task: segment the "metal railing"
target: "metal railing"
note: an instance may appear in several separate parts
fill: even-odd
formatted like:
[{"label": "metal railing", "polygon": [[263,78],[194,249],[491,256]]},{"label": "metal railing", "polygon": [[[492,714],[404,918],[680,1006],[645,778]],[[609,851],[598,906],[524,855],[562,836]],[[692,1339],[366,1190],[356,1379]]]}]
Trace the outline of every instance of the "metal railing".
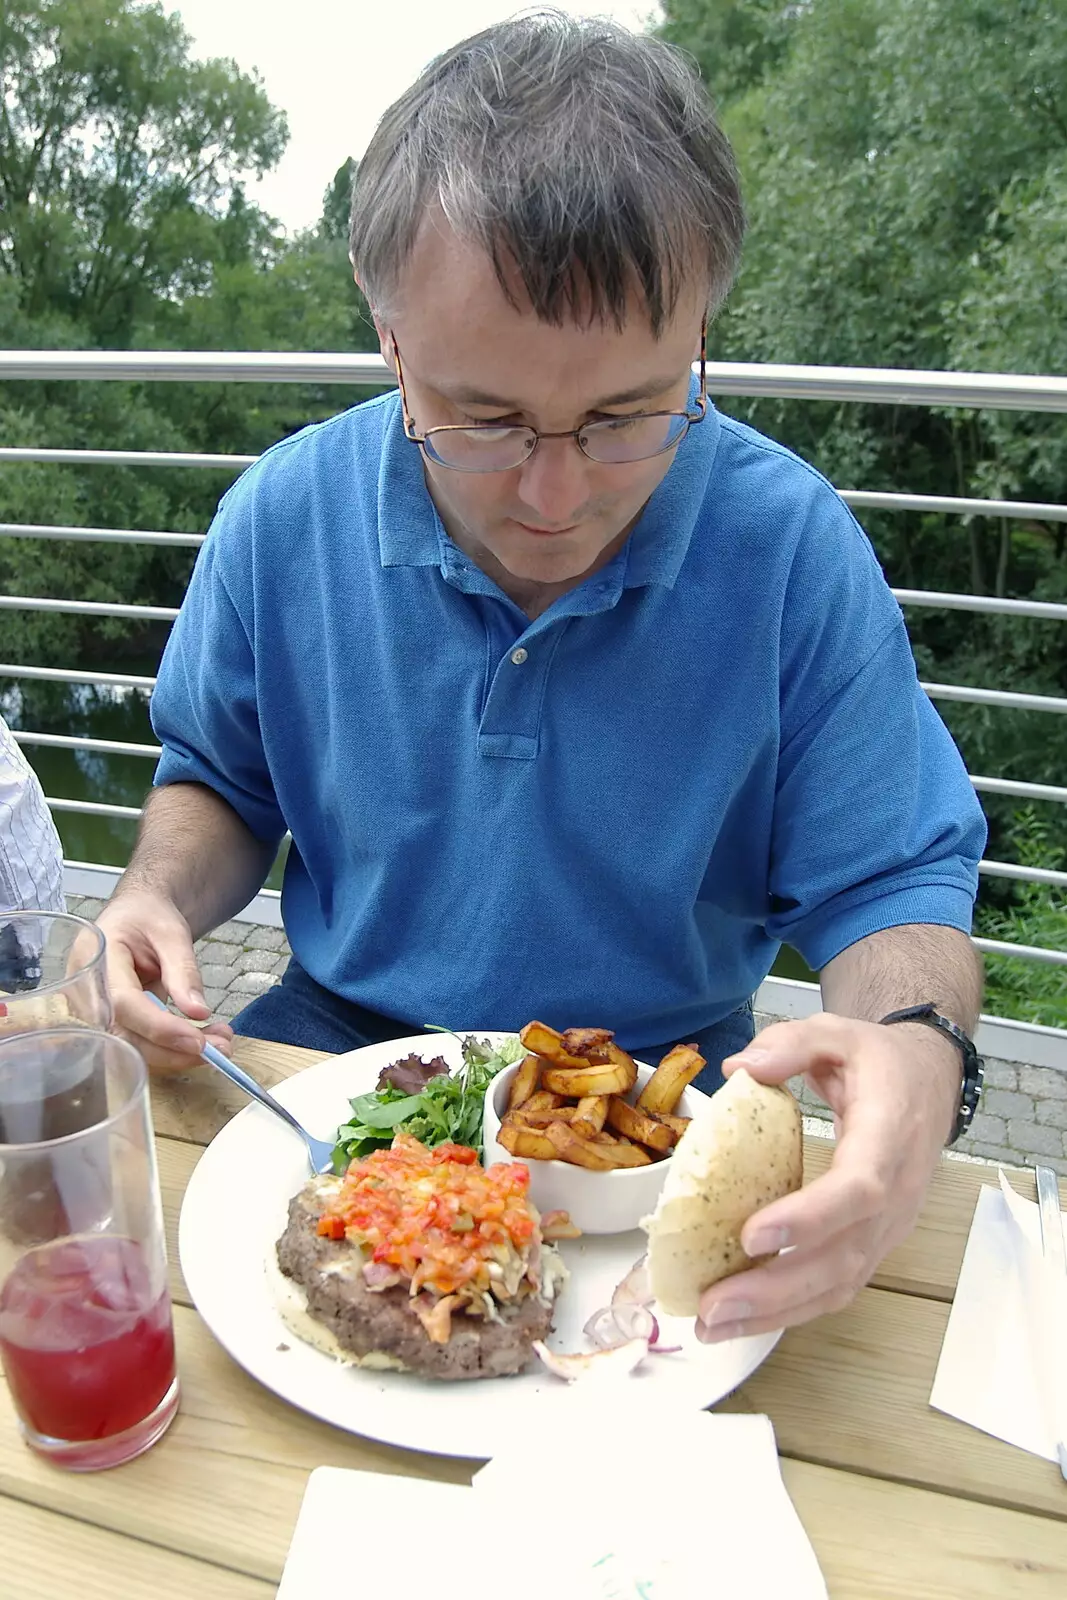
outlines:
[{"label": "metal railing", "polygon": [[[1067,378],[712,362],[706,367],[711,395],[1059,412],[1067,412]],[[393,386],[393,374],[379,354],[329,355],[311,353],[143,351],[128,352],[0,351],[0,379],[273,382]],[[850,507],[1067,523],[1067,504],[844,489],[840,495]],[[0,462],[197,468],[238,472],[259,458],[254,455],[4,446],[0,450]],[[1067,604],[907,589],[893,589],[899,604],[1067,622]],[[206,536],[200,533],[0,522],[0,537],[73,540],[198,547]],[[0,596],[0,608],[161,621],[172,621],[179,613],[170,607],[25,596]],[[1067,713],[1067,698],[923,681],[930,698],[1057,714]],[[156,680],[148,676],[0,663],[0,678],[38,679],[150,691]],[[16,731],[19,743],[157,759],[158,746],[47,733]],[[976,791],[1067,804],[1067,787],[972,774]],[[987,876],[1067,888],[1067,873],[984,859],[978,869]],[[139,808],[49,796],[52,810],[131,819],[140,816]],[[979,949],[1067,966],[1067,952],[977,939]]]}]

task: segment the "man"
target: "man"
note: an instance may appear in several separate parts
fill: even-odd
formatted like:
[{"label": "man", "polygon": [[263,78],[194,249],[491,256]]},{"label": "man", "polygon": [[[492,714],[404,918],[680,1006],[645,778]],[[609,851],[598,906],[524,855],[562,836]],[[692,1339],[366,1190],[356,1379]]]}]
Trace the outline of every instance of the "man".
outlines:
[{"label": "man", "polygon": [[796,1249],[705,1299],[701,1327],[709,1339],[795,1322],[845,1303],[912,1224],[960,1101],[961,1053],[942,1024],[877,1025],[886,1013],[921,1002],[968,1031],[976,1022],[981,980],[968,933],[984,824],[956,750],[918,685],[903,623],[864,536],[828,485],[780,447],[715,413],[691,367],[736,266],[743,220],[732,157],[689,66],[659,42],[545,13],[496,26],[441,57],[385,116],[361,164],[354,197],[351,255],[400,389],[274,447],[224,498],[163,661],[152,714],[164,751],[133,861],[104,916],[118,1019],[158,1064],[186,1065],[199,1040],[191,1024],[150,1007],[140,985],[165,989],[190,1018],[206,1017],[191,941],[241,907],[260,886],[286,827],[292,834],[282,906],[295,959],[282,985],[237,1018],[238,1030],[334,1050],[436,1024],[513,1029],[530,1019],[613,1026],[623,1045],[654,1061],[675,1040],[699,1039],[715,1085],[721,1060],[751,1040],[751,995],[786,939],[820,972],[826,1016],[766,1030],[739,1060],[769,1082],[805,1071],[836,1112],[841,1133],[831,1173],[751,1220],[746,1246]]}]

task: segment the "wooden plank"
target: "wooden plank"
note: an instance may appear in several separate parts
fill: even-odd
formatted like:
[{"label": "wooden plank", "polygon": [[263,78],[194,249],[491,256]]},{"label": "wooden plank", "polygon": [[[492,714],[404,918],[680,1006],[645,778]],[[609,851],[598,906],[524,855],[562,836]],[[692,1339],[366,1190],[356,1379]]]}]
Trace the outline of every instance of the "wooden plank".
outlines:
[{"label": "wooden plank", "polygon": [[1067,1490],[1055,1466],[929,1407],[929,1398],[948,1316],[948,1306],[918,1297],[867,1288],[845,1311],[787,1331],[773,1354],[721,1409],[770,1414],[782,1454],[1026,1511],[1037,1511],[1067,1522]]},{"label": "wooden plank", "polygon": [[[912,1234],[882,1262],[873,1280],[875,1286],[952,1302],[967,1239],[980,1188],[998,1184],[997,1166],[944,1159],[933,1178],[920,1220]],[[833,1149],[833,1141],[811,1138],[805,1140],[805,1182],[811,1181],[829,1167]],[[1036,1199],[1036,1184],[1032,1168],[1004,1168],[1012,1187],[1027,1200]],[[1061,1204],[1067,1207],[1067,1179],[1060,1179]]]},{"label": "wooden plank", "polygon": [[0,1588],[5,1600],[36,1600],[62,1594],[76,1594],[79,1600],[115,1600],[116,1595],[151,1596],[153,1600],[224,1600],[267,1600],[276,1593],[274,1583],[192,1559],[169,1549],[130,1538],[28,1504],[0,1498]]},{"label": "wooden plank", "polygon": [[[234,1114],[249,1103],[249,1097],[206,1062],[181,1073],[158,1073],[153,1076],[151,1092],[154,1125],[158,1135],[207,1144]],[[251,1039],[237,1039],[233,1058],[267,1088],[324,1058],[323,1053]]]},{"label": "wooden plank", "polygon": [[[832,1600],[1009,1600],[1061,1600],[1067,1592],[1067,1525],[1051,1520],[808,1464],[782,1461],[783,1478],[820,1563]],[[714,1560],[709,1554],[709,1576],[714,1574]]]}]

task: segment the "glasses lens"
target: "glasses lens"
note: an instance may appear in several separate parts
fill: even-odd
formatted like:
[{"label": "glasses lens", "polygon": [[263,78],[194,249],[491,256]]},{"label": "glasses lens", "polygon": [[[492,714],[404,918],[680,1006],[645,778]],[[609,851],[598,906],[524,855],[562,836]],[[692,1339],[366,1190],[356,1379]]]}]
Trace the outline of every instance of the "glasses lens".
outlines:
[{"label": "glasses lens", "polygon": [[431,459],[455,470],[474,472],[487,472],[513,469],[527,460],[536,445],[537,435],[532,429],[517,427],[479,427],[470,429],[458,428],[430,429],[425,437],[424,448]]},{"label": "glasses lens", "polygon": [[579,441],[584,452],[588,457],[600,463],[617,464],[650,458],[674,446],[687,430],[690,419],[683,413],[657,413],[634,417],[623,417],[592,423],[580,432]]}]

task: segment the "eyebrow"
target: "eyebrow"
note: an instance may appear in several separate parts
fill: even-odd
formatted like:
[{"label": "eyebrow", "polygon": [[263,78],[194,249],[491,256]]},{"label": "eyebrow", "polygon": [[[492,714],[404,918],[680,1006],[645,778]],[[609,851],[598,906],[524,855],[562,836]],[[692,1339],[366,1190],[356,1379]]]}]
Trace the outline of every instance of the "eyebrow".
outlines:
[{"label": "eyebrow", "polygon": [[[461,384],[452,385],[446,383],[433,385],[440,394],[456,403],[497,408],[504,412],[520,412],[526,409],[513,400],[490,394],[471,386]],[[598,400],[586,409],[593,411],[630,404],[664,393],[679,382],[681,374],[673,374],[667,378],[654,378],[632,388]]]}]

